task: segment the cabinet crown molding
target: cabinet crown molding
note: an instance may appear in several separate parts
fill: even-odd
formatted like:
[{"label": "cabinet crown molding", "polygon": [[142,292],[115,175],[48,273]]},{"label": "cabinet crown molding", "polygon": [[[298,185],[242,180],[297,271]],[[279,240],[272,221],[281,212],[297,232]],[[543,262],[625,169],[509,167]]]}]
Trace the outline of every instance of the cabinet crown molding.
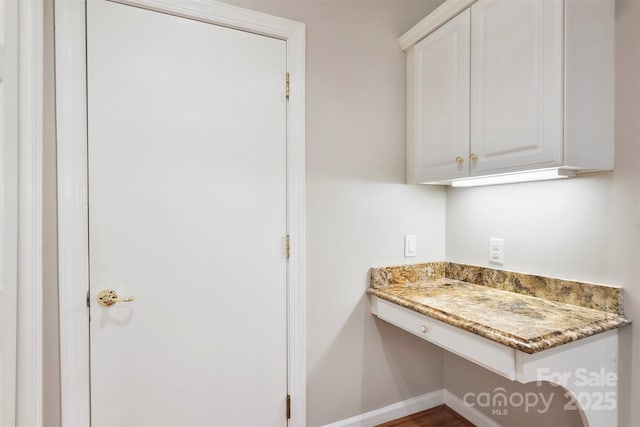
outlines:
[{"label": "cabinet crown molding", "polygon": [[447,0],[398,39],[401,48],[406,51],[425,37],[440,27],[458,14],[471,6],[476,0]]}]

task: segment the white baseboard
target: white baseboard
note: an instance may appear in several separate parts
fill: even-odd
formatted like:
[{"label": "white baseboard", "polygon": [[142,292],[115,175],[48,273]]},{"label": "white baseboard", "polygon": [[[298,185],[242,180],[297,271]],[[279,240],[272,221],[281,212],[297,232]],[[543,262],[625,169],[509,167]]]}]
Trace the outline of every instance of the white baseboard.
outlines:
[{"label": "white baseboard", "polygon": [[501,427],[501,425],[486,415],[476,409],[475,408],[464,403],[464,401],[457,396],[445,389],[443,391],[444,403],[453,410],[478,427]]},{"label": "white baseboard", "polygon": [[428,393],[409,399],[359,415],[325,425],[324,427],[370,427],[415,413],[426,410],[444,403],[444,390],[442,389]]},{"label": "white baseboard", "polygon": [[323,426],[324,427],[370,427],[435,407],[442,404],[445,404],[475,425],[479,427],[502,427],[497,422],[472,407],[467,405],[457,396],[445,389],[440,389],[381,408]]}]

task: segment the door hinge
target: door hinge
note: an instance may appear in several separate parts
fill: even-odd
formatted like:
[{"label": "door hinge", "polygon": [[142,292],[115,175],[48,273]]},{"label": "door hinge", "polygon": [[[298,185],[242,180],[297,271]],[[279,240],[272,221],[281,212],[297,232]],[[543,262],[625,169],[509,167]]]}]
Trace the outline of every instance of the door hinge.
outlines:
[{"label": "door hinge", "polygon": [[90,293],[88,290],[86,293],[86,303],[87,307],[90,307]]},{"label": "door hinge", "polygon": [[287,395],[286,400],[286,418],[289,419],[291,418],[291,399],[290,395]]},{"label": "door hinge", "polygon": [[286,81],[285,90],[286,98],[289,99],[290,93],[290,75],[288,71],[286,74]]},{"label": "door hinge", "polygon": [[287,234],[286,237],[286,258],[289,259],[290,257],[291,240],[289,234]]}]

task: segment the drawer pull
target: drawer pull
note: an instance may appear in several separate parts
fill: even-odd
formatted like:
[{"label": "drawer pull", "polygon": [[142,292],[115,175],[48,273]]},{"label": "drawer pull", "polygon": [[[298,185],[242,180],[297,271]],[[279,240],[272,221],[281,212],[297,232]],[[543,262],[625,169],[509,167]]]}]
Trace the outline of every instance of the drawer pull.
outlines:
[{"label": "drawer pull", "polygon": [[429,330],[428,329],[426,325],[421,325],[421,327],[420,328],[423,333],[425,333]]}]

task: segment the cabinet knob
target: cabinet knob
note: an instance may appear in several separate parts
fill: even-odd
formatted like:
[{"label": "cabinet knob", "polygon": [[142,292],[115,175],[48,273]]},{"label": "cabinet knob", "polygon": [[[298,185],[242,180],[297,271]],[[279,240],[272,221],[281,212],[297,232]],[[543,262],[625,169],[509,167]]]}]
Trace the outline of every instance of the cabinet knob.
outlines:
[{"label": "cabinet knob", "polygon": [[428,327],[425,325],[421,325],[421,327],[420,328],[423,333],[426,333],[428,331]]},{"label": "cabinet knob", "polygon": [[464,160],[461,156],[457,156],[455,159],[455,163],[459,166],[463,165],[464,161]]},{"label": "cabinet knob", "polygon": [[469,156],[469,160],[472,161],[476,161],[478,160],[478,156],[477,154],[471,153]]}]

